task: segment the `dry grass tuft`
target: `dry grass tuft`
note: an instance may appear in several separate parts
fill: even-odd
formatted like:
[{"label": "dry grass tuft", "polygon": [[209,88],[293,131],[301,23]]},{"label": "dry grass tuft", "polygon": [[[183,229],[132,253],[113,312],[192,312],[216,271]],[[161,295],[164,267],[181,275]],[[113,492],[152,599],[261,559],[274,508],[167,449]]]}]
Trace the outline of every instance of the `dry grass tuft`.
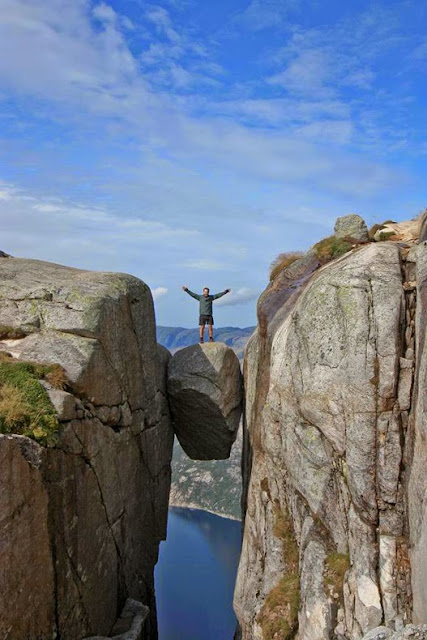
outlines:
[{"label": "dry grass tuft", "polygon": [[301,258],[304,254],[301,252],[285,252],[278,255],[272,263],[270,267],[270,281],[273,281],[284,269],[292,264],[297,260]]},{"label": "dry grass tuft", "polygon": [[65,371],[61,365],[55,364],[48,367],[51,369],[46,373],[44,375],[44,379],[51,384],[54,388],[62,390],[66,387],[68,382],[67,377]]},{"label": "dry grass tuft", "polygon": [[26,401],[21,391],[16,387],[7,383],[0,386],[0,414],[2,417],[6,428],[11,430],[20,423],[31,410],[30,405]]},{"label": "dry grass tuft", "polygon": [[40,379],[48,380],[53,386],[61,388],[66,385],[65,371],[59,364],[42,364],[18,360],[5,352],[0,352],[0,433],[17,433],[32,438],[45,445],[55,444],[59,425],[55,410],[44,387],[40,384]]}]

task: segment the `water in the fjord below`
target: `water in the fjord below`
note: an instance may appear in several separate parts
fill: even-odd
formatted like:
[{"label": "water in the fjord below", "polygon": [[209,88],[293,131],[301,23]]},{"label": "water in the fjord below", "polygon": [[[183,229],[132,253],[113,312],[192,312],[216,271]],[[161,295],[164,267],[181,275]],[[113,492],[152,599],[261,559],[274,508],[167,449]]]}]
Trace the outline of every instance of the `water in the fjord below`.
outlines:
[{"label": "water in the fjord below", "polygon": [[237,623],[232,606],[233,594],[241,543],[241,523],[200,510],[181,508],[170,508],[167,541],[161,543],[159,560],[155,573],[159,634],[159,640],[232,640]]}]

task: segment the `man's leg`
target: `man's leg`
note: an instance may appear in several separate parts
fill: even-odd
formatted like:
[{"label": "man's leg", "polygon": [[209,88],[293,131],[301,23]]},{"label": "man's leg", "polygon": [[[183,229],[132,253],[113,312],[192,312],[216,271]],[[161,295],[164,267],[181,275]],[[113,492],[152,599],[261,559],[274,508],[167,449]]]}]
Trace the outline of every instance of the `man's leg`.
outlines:
[{"label": "man's leg", "polygon": [[200,324],[199,326],[200,340],[201,343],[204,342],[204,324]]},{"label": "man's leg", "polygon": [[211,321],[208,325],[209,339],[211,341],[213,341],[213,322],[211,319]]}]

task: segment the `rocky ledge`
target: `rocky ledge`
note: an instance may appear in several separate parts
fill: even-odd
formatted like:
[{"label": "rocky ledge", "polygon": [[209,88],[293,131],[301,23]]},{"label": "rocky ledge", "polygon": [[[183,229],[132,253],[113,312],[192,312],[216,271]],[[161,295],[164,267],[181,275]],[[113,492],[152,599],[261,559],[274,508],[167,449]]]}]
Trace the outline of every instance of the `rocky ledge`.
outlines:
[{"label": "rocky ledge", "polygon": [[1,543],[0,554],[0,637],[6,640],[20,640],[59,637],[63,640],[75,640],[92,635],[108,636],[128,597],[149,608],[143,638],[157,638],[153,574],[160,540],[166,537],[166,529],[173,436],[165,388],[167,357],[157,350],[153,304],[149,288],[141,281],[129,275],[87,272],[33,260],[2,258],[0,262],[0,483]]}]

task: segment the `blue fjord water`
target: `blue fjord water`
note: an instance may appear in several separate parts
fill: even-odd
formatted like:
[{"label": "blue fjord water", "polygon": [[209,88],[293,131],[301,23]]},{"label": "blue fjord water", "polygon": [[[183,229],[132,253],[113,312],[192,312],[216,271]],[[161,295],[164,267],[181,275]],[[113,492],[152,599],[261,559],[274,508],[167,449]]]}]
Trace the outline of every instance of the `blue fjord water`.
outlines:
[{"label": "blue fjord water", "polygon": [[232,607],[233,592],[239,558],[241,537],[241,523],[200,510],[181,508],[170,508],[167,541],[161,544],[159,561],[155,573],[159,631],[159,640],[232,640],[237,623]]}]

